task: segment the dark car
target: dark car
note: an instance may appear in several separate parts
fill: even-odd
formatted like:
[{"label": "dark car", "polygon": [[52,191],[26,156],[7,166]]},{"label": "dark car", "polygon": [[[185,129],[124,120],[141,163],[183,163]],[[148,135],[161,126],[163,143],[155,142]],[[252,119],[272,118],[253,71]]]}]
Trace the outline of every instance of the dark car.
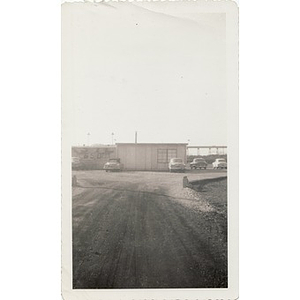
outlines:
[{"label": "dark car", "polygon": [[207,163],[203,158],[195,158],[190,164],[191,169],[206,169],[208,164]]}]

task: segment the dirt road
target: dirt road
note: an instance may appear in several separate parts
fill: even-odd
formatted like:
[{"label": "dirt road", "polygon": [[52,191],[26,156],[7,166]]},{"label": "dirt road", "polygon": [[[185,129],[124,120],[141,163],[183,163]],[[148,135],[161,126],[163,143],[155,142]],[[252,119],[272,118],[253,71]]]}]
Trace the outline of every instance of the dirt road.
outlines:
[{"label": "dirt road", "polygon": [[[182,188],[182,174],[136,172],[108,173],[101,171],[76,171],[78,187],[73,188],[73,288],[78,289],[111,288],[202,288],[227,287],[227,228],[226,191],[227,180],[210,183],[201,188],[201,193]],[[221,176],[227,173],[207,172],[199,174],[193,174],[194,179]]]}]

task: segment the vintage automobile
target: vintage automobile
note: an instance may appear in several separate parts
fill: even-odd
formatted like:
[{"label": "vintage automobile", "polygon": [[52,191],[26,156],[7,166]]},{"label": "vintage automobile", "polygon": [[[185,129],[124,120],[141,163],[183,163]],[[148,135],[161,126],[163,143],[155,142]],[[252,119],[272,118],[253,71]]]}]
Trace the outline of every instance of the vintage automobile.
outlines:
[{"label": "vintage automobile", "polygon": [[121,171],[123,168],[123,164],[122,166],[121,162],[119,158],[111,158],[106,164],[105,162],[104,169],[105,170],[107,171],[105,172],[112,171]]},{"label": "vintage automobile", "polygon": [[72,169],[74,170],[79,169],[80,165],[80,158],[78,157],[72,157]]},{"label": "vintage automobile", "polygon": [[221,158],[218,159],[217,159],[213,162],[212,167],[213,165],[213,169],[227,169],[227,163],[225,159]]},{"label": "vintage automobile", "polygon": [[182,159],[180,158],[172,158],[169,163],[169,171],[172,172],[185,172],[185,164],[184,164]]},{"label": "vintage automobile", "polygon": [[207,163],[203,158],[194,158],[192,162],[190,164],[191,169],[198,169],[196,168],[203,169],[201,168],[206,169],[208,164]]}]

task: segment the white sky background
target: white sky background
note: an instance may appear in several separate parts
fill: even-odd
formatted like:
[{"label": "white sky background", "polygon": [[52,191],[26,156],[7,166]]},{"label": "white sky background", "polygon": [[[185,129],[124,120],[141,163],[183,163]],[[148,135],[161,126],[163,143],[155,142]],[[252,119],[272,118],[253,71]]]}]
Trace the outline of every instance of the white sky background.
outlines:
[{"label": "white sky background", "polygon": [[88,144],[87,133],[91,133],[89,139],[90,144],[100,143],[107,144],[111,143],[113,131],[116,142],[134,142],[134,133],[138,131],[138,142],[163,142],[186,143],[189,139],[191,145],[226,145],[226,106],[225,33],[225,14],[202,14],[196,11],[177,13],[171,3],[111,3],[87,4],[76,3],[63,5],[63,60],[63,71],[68,70],[69,80],[66,84],[71,92],[64,94],[63,101],[70,101],[72,118],[69,125],[72,129],[71,138],[72,145]]}]

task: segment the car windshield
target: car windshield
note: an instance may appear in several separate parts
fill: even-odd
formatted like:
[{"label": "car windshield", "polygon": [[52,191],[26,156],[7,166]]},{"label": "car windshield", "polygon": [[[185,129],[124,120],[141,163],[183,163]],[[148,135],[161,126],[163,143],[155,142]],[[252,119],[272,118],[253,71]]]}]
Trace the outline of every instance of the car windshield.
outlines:
[{"label": "car windshield", "polygon": [[110,159],[109,162],[118,163],[120,161],[117,159]]},{"label": "car windshield", "polygon": [[182,159],[178,158],[172,159],[173,162],[177,162],[181,163],[182,161]]},{"label": "car windshield", "polygon": [[201,158],[197,158],[199,159],[196,159],[193,161],[198,162],[203,162],[205,160]]},{"label": "car windshield", "polygon": [[220,159],[217,161],[221,162],[225,162],[225,159]]}]

